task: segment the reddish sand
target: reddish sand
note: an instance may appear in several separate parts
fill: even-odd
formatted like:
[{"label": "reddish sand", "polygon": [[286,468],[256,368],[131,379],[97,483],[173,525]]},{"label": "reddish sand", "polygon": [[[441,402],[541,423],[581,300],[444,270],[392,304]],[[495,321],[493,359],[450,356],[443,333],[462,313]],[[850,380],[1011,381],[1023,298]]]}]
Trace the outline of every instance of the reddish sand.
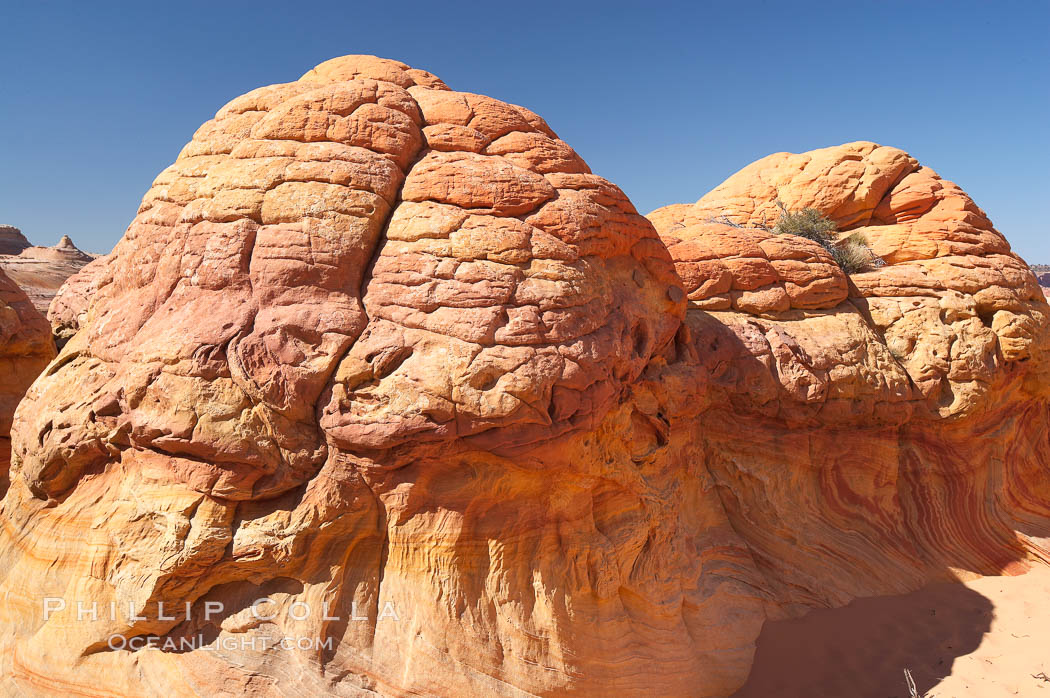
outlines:
[{"label": "reddish sand", "polygon": [[1038,567],[1021,576],[987,577],[964,583],[935,585],[911,594],[858,600],[843,608],[816,610],[799,619],[766,623],[760,636],[751,678],[735,698],[801,697],[846,698],[909,698],[904,669],[910,669],[920,697],[936,698],[1050,697],[1050,568]]}]

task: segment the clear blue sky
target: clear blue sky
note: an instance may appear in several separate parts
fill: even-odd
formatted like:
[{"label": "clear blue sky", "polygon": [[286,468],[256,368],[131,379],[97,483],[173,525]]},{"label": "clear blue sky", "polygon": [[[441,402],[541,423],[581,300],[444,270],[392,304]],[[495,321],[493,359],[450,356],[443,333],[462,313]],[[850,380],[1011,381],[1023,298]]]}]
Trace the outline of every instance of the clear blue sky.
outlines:
[{"label": "clear blue sky", "polygon": [[947,0],[801,2],[587,3],[578,2],[394,3],[340,1],[214,2],[4,2],[0,51],[0,223],[16,224],[37,244],[53,244],[63,232],[88,251],[107,252],[122,234],[154,176],[171,162],[195,129],[228,100],[257,86],[293,80],[315,64],[337,55],[371,52],[435,72],[453,87],[525,105],[542,115],[599,173],[620,185],[643,213],[667,203],[695,200],[740,167],[773,151],[799,151],[861,139],[902,147],[969,192],[1028,261],[1050,263],[1050,236],[1046,235],[1050,187],[1050,3]]}]

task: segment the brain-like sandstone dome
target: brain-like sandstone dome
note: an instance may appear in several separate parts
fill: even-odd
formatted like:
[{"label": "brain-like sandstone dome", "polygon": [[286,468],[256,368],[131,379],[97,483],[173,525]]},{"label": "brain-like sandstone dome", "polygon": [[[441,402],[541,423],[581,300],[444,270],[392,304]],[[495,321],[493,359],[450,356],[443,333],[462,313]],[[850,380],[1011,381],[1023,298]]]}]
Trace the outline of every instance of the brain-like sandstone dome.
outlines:
[{"label": "brain-like sandstone dome", "polygon": [[[106,269],[93,275],[94,299],[67,363],[36,387],[42,401],[73,394],[58,416],[40,411],[35,428],[54,423],[44,441],[19,455],[38,492],[57,497],[75,481],[77,472],[127,447],[174,456],[185,481],[203,492],[238,499],[277,495],[308,480],[324,462],[327,443],[352,452],[388,449],[409,440],[478,442],[507,449],[594,423],[670,337],[683,311],[682,296],[666,251],[620,190],[590,172],[581,159],[532,112],[485,97],[451,91],[432,75],[378,58],[346,58],[323,63],[297,82],[261,88],[231,102],[197,132],[175,163],[158,177]],[[87,440],[95,444],[93,453],[72,452]],[[77,388],[87,372],[94,383]]]},{"label": "brain-like sandstone dome", "polygon": [[[970,198],[901,151],[865,143],[763,159],[694,204],[670,206],[643,219],[620,190],[597,175],[532,111],[450,88],[432,75],[389,60],[353,55],[323,63],[295,82],[257,89],[223,106],[154,183],[120,244],[68,282],[50,307],[57,334],[70,341],[20,405],[13,430],[12,480],[0,519],[0,693],[98,695],[729,695],[745,681],[763,621],[862,596],[901,592],[958,574],[1014,572],[1049,556],[1047,307],[1032,276]],[[887,266],[847,277],[816,242],[768,233],[778,199],[792,209],[812,206],[834,218],[843,231],[862,230]],[[315,639],[322,644],[267,646],[264,638]],[[152,646],[112,647],[112,637],[148,639]],[[45,619],[43,597],[68,601]],[[98,616],[78,614],[77,602],[98,603]]]},{"label": "brain-like sandstone dome", "polygon": [[[1016,365],[1046,350],[1047,308],[1034,276],[974,202],[959,188],[898,149],[861,142],[799,154],[777,153],[749,165],[692,205],[671,205],[649,215],[667,243],[694,307],[715,310],[731,309],[759,315],[840,307],[836,315],[859,314],[892,356],[893,369],[907,373],[905,390],[944,417],[973,412],[1000,395],[994,388],[1005,376],[1031,371],[1018,371]],[[819,244],[746,226],[770,227],[780,215],[779,203],[791,211],[811,206],[833,219],[844,234],[860,233],[887,266],[851,276],[848,282]],[[724,220],[746,227],[742,231],[725,225]]]}]

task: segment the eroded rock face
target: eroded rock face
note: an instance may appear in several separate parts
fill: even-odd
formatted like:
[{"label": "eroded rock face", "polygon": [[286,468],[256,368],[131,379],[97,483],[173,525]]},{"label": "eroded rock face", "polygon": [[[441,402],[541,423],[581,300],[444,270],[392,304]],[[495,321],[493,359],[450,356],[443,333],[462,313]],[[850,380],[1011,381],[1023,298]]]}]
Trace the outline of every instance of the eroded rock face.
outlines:
[{"label": "eroded rock face", "polygon": [[91,302],[98,294],[99,288],[111,282],[112,278],[109,268],[111,257],[107,255],[92,259],[64,282],[53,297],[48,308],[47,317],[52,327],[53,334],[57,341],[63,344],[75,334],[86,319],[86,314]]},{"label": "eroded rock face", "polygon": [[0,494],[5,493],[8,486],[8,471],[10,460],[10,435],[13,416],[17,405],[33,381],[55,355],[55,349],[46,319],[35,310],[24,292],[0,271]]},{"label": "eroded rock face", "polygon": [[[812,206],[836,221],[842,233],[862,233],[886,267],[850,276],[848,312],[859,312],[907,375],[925,408],[943,417],[961,416],[984,408],[991,388],[996,401],[999,377],[1016,372],[1021,363],[1044,349],[1046,305],[1034,276],[974,202],[960,189],[898,149],[860,142],[800,154],[777,153],[749,165],[691,206],[675,205],[649,214],[669,247],[696,307],[712,310],[731,309],[774,316],[791,308],[809,309],[834,308],[848,297],[841,271],[817,257],[819,246],[791,236],[792,243],[762,230],[740,231],[710,222],[724,216],[735,224],[771,226],[779,215],[778,199],[791,211]],[[737,240],[759,239],[757,249]],[[780,249],[807,244],[807,252]],[[704,278],[704,284],[691,289],[693,278]]]},{"label": "eroded rock face", "polygon": [[[910,589],[960,570],[991,575],[1046,555],[1047,307],[999,234],[962,192],[894,149],[854,144],[750,167],[696,204],[653,213],[651,224],[529,110],[449,88],[435,77],[393,61],[357,56],[327,61],[293,83],[261,88],[231,102],[201,129],[145,196],[139,214],[111,256],[87,266],[52,304],[52,321],[71,337],[54,365],[34,384],[16,417],[12,486],[0,509],[0,688],[25,694],[172,695],[728,695],[745,680],[763,620],[865,595]],[[723,215],[744,226],[779,197],[789,205],[816,205],[848,227],[863,227],[889,266],[848,279],[815,243],[708,222]],[[146,639],[157,648],[113,649],[112,637]],[[308,646],[265,646],[264,638],[306,638]],[[98,617],[77,617],[76,601],[99,603]],[[43,597],[69,601],[44,620]]]},{"label": "eroded rock face", "polygon": [[[855,597],[909,591],[935,579],[966,574],[1012,573],[1047,559],[1048,508],[1047,443],[1047,306],[1031,273],[968,195],[901,151],[868,143],[854,143],[798,155],[777,153],[748,166],[694,204],[669,206],[649,214],[667,244],[692,301],[686,319],[698,369],[671,364],[657,373],[655,393],[687,394],[698,381],[705,396],[701,427],[703,460],[731,523],[762,574],[770,618],[795,613],[815,605],[840,605]],[[791,211],[810,206],[835,219],[844,234],[861,231],[887,266],[845,278],[821,259],[816,244],[795,252],[805,241],[775,236],[751,225],[771,226],[779,214],[778,199]],[[671,402],[661,413],[692,414],[694,404]]]},{"label": "eroded rock face", "polygon": [[[46,526],[45,502],[107,519],[104,538],[142,548],[136,562],[102,562],[103,551],[85,540],[83,554],[103,566],[97,598],[135,597],[144,609],[162,599],[196,601],[223,587],[236,597],[254,585],[288,579],[306,598],[376,611],[389,599],[420,610],[403,623],[365,630],[357,622],[338,628],[315,618],[311,632],[336,638],[337,655],[301,658],[342,671],[385,674],[411,660],[397,648],[414,637],[443,648],[414,683],[431,691],[455,663],[478,655],[477,632],[500,635],[522,656],[507,663],[522,685],[550,681],[539,664],[572,602],[560,593],[527,609],[512,600],[535,583],[514,562],[510,616],[476,597],[484,579],[467,570],[490,556],[485,537],[506,530],[533,560],[579,512],[571,502],[535,503],[503,515],[504,500],[524,488],[557,500],[590,495],[552,490],[546,470],[584,467],[565,454],[548,466],[534,451],[596,430],[679,326],[686,303],[668,254],[650,225],[616,187],[599,177],[532,112],[482,96],[451,91],[435,77],[391,61],[350,57],[323,64],[294,83],[261,88],[233,101],[201,129],[145,196],[138,216],[112,254],[77,281],[90,292],[70,289],[52,309],[55,322],[78,330],[20,413],[16,461],[20,487],[6,510],[23,527]],[[188,628],[155,620],[66,626],[62,642],[72,659],[119,627],[129,635],[181,632]],[[144,532],[136,501],[150,471],[170,494],[172,531]],[[332,551],[312,550],[309,573],[285,542],[323,528]],[[85,510],[86,483],[118,478],[121,468],[140,475]],[[551,560],[547,587],[578,563],[571,551]],[[472,685],[505,662],[489,647]],[[494,491],[470,481],[474,472],[503,480]],[[332,677],[304,671],[303,686],[316,688]],[[485,535],[455,534],[478,515]],[[166,548],[176,554],[162,571],[151,553]],[[435,486],[458,501],[433,507]],[[89,581],[71,575],[55,582],[68,590]],[[121,653],[101,652],[99,666],[123,661]],[[180,519],[203,534],[186,540]],[[432,599],[464,585],[446,605]],[[426,483],[405,501],[416,477]],[[343,655],[363,651],[374,656],[357,660]]]}]

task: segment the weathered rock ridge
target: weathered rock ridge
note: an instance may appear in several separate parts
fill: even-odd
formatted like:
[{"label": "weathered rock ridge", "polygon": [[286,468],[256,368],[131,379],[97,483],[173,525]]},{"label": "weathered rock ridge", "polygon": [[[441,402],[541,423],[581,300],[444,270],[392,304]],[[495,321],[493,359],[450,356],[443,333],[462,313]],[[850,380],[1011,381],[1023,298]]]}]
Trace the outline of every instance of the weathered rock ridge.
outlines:
[{"label": "weathered rock ridge", "polygon": [[[668,207],[643,218],[618,188],[595,174],[538,116],[521,107],[450,89],[431,74],[375,57],[351,56],[325,62],[295,82],[261,88],[227,103],[156,180],[114,253],[85,267],[54,300],[50,317],[68,343],[18,408],[13,433],[12,481],[0,517],[0,690],[23,695],[608,695],[727,696],[744,682],[763,621],[870,595],[900,592],[959,575],[1017,573],[1049,553],[1047,307],[1033,276],[967,195],[900,150],[864,143],[762,159],[693,204]],[[862,230],[887,266],[847,278],[818,244],[748,226],[771,222],[778,198],[790,208],[816,207],[848,231]],[[261,638],[314,638],[323,644],[264,647]],[[113,647],[112,637],[139,638],[155,647]],[[44,596],[69,602],[44,620]],[[209,649],[178,649],[180,641],[203,638]],[[77,601],[98,604],[98,616],[78,614]]]},{"label": "weathered rock ridge", "polygon": [[0,254],[0,269],[24,290],[40,313],[47,314],[52,300],[65,281],[93,260],[94,256],[83,252],[76,247],[68,236],[62,236],[61,240],[53,247],[32,246],[27,244],[16,252]]}]

